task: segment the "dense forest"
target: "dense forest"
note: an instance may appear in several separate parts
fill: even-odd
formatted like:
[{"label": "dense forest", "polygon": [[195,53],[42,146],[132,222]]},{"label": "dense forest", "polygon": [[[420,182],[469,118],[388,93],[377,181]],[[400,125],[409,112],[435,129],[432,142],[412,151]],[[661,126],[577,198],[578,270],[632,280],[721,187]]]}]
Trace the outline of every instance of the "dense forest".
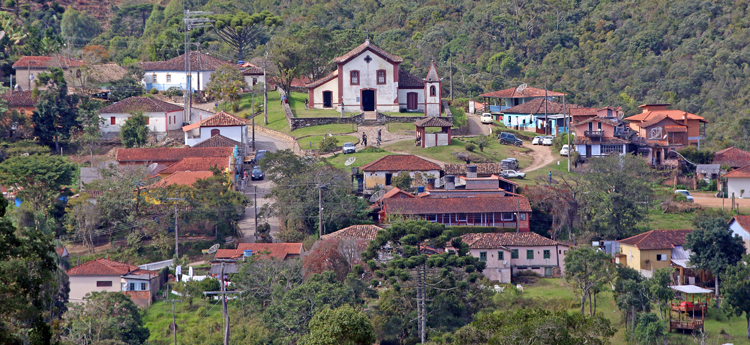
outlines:
[{"label": "dense forest", "polygon": [[[448,59],[453,58],[454,97],[466,98],[487,91],[517,86],[522,83],[567,92],[568,101],[585,106],[623,106],[628,116],[637,113],[639,104],[652,102],[671,103],[672,107],[705,116],[712,123],[707,127],[708,145],[720,148],[733,145],[750,149],[750,120],[746,120],[750,69],[748,0],[610,1],[580,0],[529,0],[469,1],[447,0],[415,1],[393,0],[345,0],[323,1],[291,0],[174,0],[153,4],[146,1],[126,0],[111,8],[109,23],[100,23],[92,16],[55,4],[20,4],[21,9],[7,8],[8,12],[21,18],[30,29],[27,42],[10,54],[43,54],[58,49],[84,49],[98,53],[102,58],[120,63],[169,59],[184,51],[184,35],[181,24],[184,9],[212,11],[218,15],[242,12],[253,14],[265,11],[282,18],[280,22],[258,28],[249,43],[245,60],[261,56],[275,38],[306,37],[296,41],[308,45],[308,55],[319,55],[321,63],[360,44],[368,33],[373,43],[406,59],[402,66],[417,76],[425,74],[431,60],[436,60],[443,77],[448,77]],[[214,28],[190,31],[192,41],[198,43],[201,50],[228,59],[238,60],[238,52],[222,41]],[[8,73],[11,56],[4,69]],[[444,83],[446,96],[449,83]]]}]

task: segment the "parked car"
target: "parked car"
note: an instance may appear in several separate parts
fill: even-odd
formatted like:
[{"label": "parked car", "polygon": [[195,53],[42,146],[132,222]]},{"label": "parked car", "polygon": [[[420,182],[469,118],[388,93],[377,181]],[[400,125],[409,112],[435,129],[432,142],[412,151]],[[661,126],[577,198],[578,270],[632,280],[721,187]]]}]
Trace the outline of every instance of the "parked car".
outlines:
[{"label": "parked car", "polygon": [[553,143],[554,136],[545,136],[542,141],[542,145],[549,146],[551,146]]},{"label": "parked car", "polygon": [[685,196],[687,198],[688,202],[694,202],[694,198],[693,197],[688,190],[684,190],[680,189],[682,190],[675,190],[674,194],[681,194]]},{"label": "parked car", "polygon": [[566,143],[565,145],[563,145],[560,151],[560,155],[563,156],[568,156],[570,152],[569,147]]},{"label": "parked car", "polygon": [[515,135],[511,133],[501,132],[499,136],[499,140],[501,144],[520,146],[523,144],[522,140],[518,139]]},{"label": "parked car", "polygon": [[355,146],[354,144],[350,142],[347,142],[343,144],[343,148],[342,149],[344,154],[355,153],[356,151]]},{"label": "parked car", "polygon": [[519,166],[517,159],[513,158],[507,158],[500,161],[501,169],[503,170],[517,170]]},{"label": "parked car", "polygon": [[542,136],[535,136],[532,141],[532,145],[538,145],[542,144],[542,140],[545,138]]},{"label": "parked car", "polygon": [[258,150],[256,153],[255,158],[250,162],[253,164],[258,164],[261,159],[264,158],[264,157],[267,152],[267,150]]},{"label": "parked car", "polygon": [[507,178],[525,178],[526,174],[525,173],[514,170],[502,170],[501,173],[502,177]]},{"label": "parked car", "polygon": [[494,119],[490,113],[483,113],[480,118],[481,123],[486,124],[492,124],[494,121]]},{"label": "parked car", "polygon": [[259,166],[254,166],[251,173],[251,180],[263,180],[264,178],[264,174]]}]

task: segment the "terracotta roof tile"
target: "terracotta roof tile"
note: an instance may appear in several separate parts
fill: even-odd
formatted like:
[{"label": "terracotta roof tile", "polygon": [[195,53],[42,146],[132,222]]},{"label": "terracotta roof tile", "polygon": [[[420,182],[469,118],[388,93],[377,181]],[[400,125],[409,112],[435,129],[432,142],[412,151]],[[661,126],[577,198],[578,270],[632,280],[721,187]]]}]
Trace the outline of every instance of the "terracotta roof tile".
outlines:
[{"label": "terracotta roof tile", "polygon": [[70,67],[78,67],[83,65],[83,62],[73,59],[60,56],[22,56],[18,61],[13,64],[12,68],[39,68],[60,67],[64,69]]},{"label": "terracotta roof tile", "polygon": [[383,230],[384,229],[380,227],[375,225],[355,225],[339,230],[329,234],[324,235],[320,238],[323,240],[330,239],[340,239],[363,240],[371,241],[375,239],[378,231]]},{"label": "terracotta roof tile", "polygon": [[119,276],[138,270],[139,267],[103,258],[98,258],[98,259],[84,263],[67,271],[68,276],[85,275],[115,275]]},{"label": "terracotta roof tile", "polygon": [[239,67],[243,67],[247,68],[242,71],[243,76],[244,75],[263,75],[263,69],[257,66],[247,63]]},{"label": "terracotta roof tile", "polygon": [[417,197],[412,194],[406,192],[397,187],[393,187],[393,188],[384,194],[381,198],[382,199],[391,198],[397,195],[401,194],[405,196],[410,198],[414,198]]},{"label": "terracotta roof tile", "polygon": [[413,155],[387,155],[365,165],[360,169],[363,171],[417,171],[440,170],[440,166],[434,163]]},{"label": "terracotta roof tile", "polygon": [[703,117],[680,110],[654,110],[645,112],[625,118],[627,120],[633,122],[644,122],[648,121],[653,117],[660,115],[664,115],[676,121],[683,121],[683,117],[687,116],[688,120],[699,120],[700,122],[709,123]]},{"label": "terracotta roof tile", "polygon": [[173,174],[173,173],[189,171],[196,172],[207,172],[212,167],[216,167],[223,170],[229,167],[229,160],[228,156],[218,156],[214,157],[186,157],[171,165],[158,173],[161,174]]},{"label": "terracotta roof tile", "polygon": [[[500,175],[503,170],[500,163],[474,163],[477,167],[477,176],[486,175]],[[443,168],[444,173],[447,175],[466,175],[466,164],[446,164]]]},{"label": "terracotta roof tile", "polygon": [[444,117],[427,117],[414,122],[416,127],[452,127],[453,125],[452,118]]},{"label": "terracotta roof tile", "polygon": [[214,127],[237,126],[246,126],[249,122],[248,120],[226,112],[222,111],[215,114],[196,123],[183,127],[183,130],[186,131],[199,127]]},{"label": "terracotta roof tile", "polygon": [[690,229],[670,229],[668,230],[653,230],[618,241],[619,243],[634,246],[640,250],[672,249],[676,246],[680,246],[684,245],[686,235],[694,230]]},{"label": "terracotta roof tile", "polygon": [[746,166],[739,168],[735,169],[724,175],[725,178],[745,178],[750,177],[750,165],[746,165]]},{"label": "terracotta roof tile", "polygon": [[387,213],[394,214],[434,214],[457,213],[480,213],[503,212],[531,212],[531,207],[526,197],[467,197],[465,198],[444,198],[384,199],[384,207]]},{"label": "terracotta roof tile", "polygon": [[240,243],[237,249],[218,249],[214,259],[238,259],[243,257],[244,250],[252,250],[254,255],[259,255],[263,252],[270,252],[266,254],[261,254],[265,257],[269,257],[280,260],[284,260],[291,257],[300,256],[303,250],[302,243]]},{"label": "terracotta roof tile", "polygon": [[399,88],[424,88],[424,81],[420,78],[413,75],[400,68],[399,69]]},{"label": "terracotta roof tile", "polygon": [[212,136],[212,137],[192,146],[193,148],[210,147],[228,147],[241,146],[241,143],[232,139],[226,137],[220,134]]},{"label": "terracotta roof tile", "polygon": [[162,179],[151,185],[151,188],[155,188],[164,187],[170,185],[186,185],[190,186],[200,179],[205,179],[213,176],[213,173],[209,171],[178,171]]},{"label": "terracotta roof tile", "polygon": [[[527,87],[521,92],[517,92],[517,88],[511,88],[487,93],[478,95],[481,97],[504,98],[522,98],[541,97],[545,97],[545,91],[546,90],[532,87]],[[547,90],[546,95],[548,97],[557,97],[566,95],[567,94]]]},{"label": "terracotta roof tile", "polygon": [[9,107],[34,107],[36,103],[32,96],[32,91],[15,91],[11,93],[10,92],[0,96],[7,102]]},{"label": "terracotta roof tile", "polygon": [[619,124],[618,122],[604,118],[595,117],[591,117],[574,123],[575,126],[595,121],[601,122],[601,123],[610,125],[614,127],[618,126]]},{"label": "terracotta roof tile", "polygon": [[517,233],[472,233],[461,236],[462,240],[469,245],[469,249],[492,249],[507,246],[518,246],[522,247],[537,246],[550,246],[559,245],[568,246],[568,244],[556,241],[533,232],[519,232]]},{"label": "terracotta roof tile", "polygon": [[[240,67],[228,61],[223,60],[209,55],[194,51],[190,51],[190,63],[193,71],[215,71],[218,67],[229,64],[237,68]],[[185,71],[185,53],[176,57],[166,61],[146,62],[140,62],[141,65],[146,72],[155,71]]]},{"label": "terracotta roof tile", "polygon": [[116,161],[121,162],[155,162],[168,161],[176,162],[184,158],[191,157],[227,157],[231,156],[233,152],[233,148],[229,147],[212,147],[208,148],[140,148],[118,149],[116,155]]},{"label": "terracotta roof tile", "polygon": [[[545,114],[545,108],[547,114],[556,114],[564,112],[562,103],[558,103],[553,101],[549,101],[543,98],[537,98],[519,105],[503,110],[502,113],[507,114]],[[566,109],[577,108],[580,106],[573,104],[565,104]]]},{"label": "terracotta roof tile", "polygon": [[725,164],[730,166],[736,168],[742,167],[750,164],[750,152],[744,151],[734,147],[730,147],[716,152],[713,163],[718,164]]},{"label": "terracotta roof tile", "polygon": [[180,106],[162,101],[148,97],[130,97],[102,108],[99,112],[102,114],[109,113],[128,113],[138,111],[146,113],[149,112],[166,112],[181,111],[184,109]]},{"label": "terracotta roof tile", "polygon": [[309,88],[314,88],[319,86],[337,77],[338,75],[338,70],[334,70],[334,71],[323,77],[313,82],[306,84],[305,86]]},{"label": "terracotta roof tile", "polygon": [[576,108],[570,109],[570,115],[571,117],[580,116],[596,116],[599,108],[586,108],[582,107],[580,108]]},{"label": "terracotta roof tile", "polygon": [[344,55],[334,58],[333,61],[338,64],[339,63],[345,63],[355,57],[359,55],[368,50],[369,50],[380,56],[388,61],[392,63],[400,63],[404,61],[400,56],[393,55],[378,47],[373,44],[371,44],[369,40],[365,42]]},{"label": "terracotta roof tile", "polygon": [[749,232],[750,232],[750,215],[736,215],[729,221],[735,221],[744,229]]}]

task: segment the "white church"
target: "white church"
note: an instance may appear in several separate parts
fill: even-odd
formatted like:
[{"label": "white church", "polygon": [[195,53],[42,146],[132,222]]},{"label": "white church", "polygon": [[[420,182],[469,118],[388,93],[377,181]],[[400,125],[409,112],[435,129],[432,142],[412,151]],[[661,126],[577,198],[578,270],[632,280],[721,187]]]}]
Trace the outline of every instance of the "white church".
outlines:
[{"label": "white church", "polygon": [[307,85],[310,105],[316,109],[335,109],[340,112],[343,105],[345,112],[367,112],[371,111],[388,112],[421,112],[428,116],[441,116],[441,82],[433,62],[426,78],[418,78],[398,68],[403,58],[391,54],[372,44],[369,40],[346,54],[333,59],[338,68],[328,75]]}]

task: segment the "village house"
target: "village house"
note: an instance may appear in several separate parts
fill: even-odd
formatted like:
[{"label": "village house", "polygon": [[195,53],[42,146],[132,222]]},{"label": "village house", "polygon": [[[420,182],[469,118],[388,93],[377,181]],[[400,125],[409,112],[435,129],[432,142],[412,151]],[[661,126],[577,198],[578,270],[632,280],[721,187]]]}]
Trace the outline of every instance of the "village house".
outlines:
[{"label": "village house", "polygon": [[32,91],[10,91],[0,97],[7,102],[8,110],[15,110],[19,112],[19,114],[26,115],[31,117],[32,113],[36,110],[36,100],[32,96]]},{"label": "village house", "polygon": [[536,98],[506,109],[501,112],[503,122],[506,126],[524,130],[533,131],[539,134],[557,135],[561,133],[567,132],[566,124],[567,118],[566,111],[580,106],[577,105],[560,103],[541,97],[543,98]]},{"label": "village house", "polygon": [[162,179],[152,184],[149,188],[156,188],[165,187],[171,185],[182,185],[191,186],[196,182],[201,179],[206,179],[212,177],[213,173],[209,171],[179,171],[172,174],[162,178]]},{"label": "village house", "polygon": [[448,226],[488,226],[515,229],[519,232],[530,232],[530,223],[529,218],[531,211],[531,207],[527,198],[522,196],[510,196],[508,197],[463,197],[441,198],[395,198],[383,199],[383,206],[379,213],[379,221],[384,224],[389,222],[390,217],[396,216],[408,218],[420,219],[444,224]]},{"label": "village house", "polygon": [[252,255],[279,260],[287,260],[295,258],[299,258],[305,253],[301,243],[239,243],[236,249],[218,249],[215,255],[215,261],[236,261],[248,259]]},{"label": "village house", "polygon": [[235,146],[240,147],[242,146],[242,143],[231,139],[220,134],[211,137],[190,147],[196,148],[219,147],[229,147],[234,148]]},{"label": "village house", "polygon": [[[477,258],[486,264],[486,268],[482,272],[489,280],[501,283],[511,283],[511,278],[524,271],[531,271],[538,274],[542,277],[561,277],[565,269],[564,260],[570,245],[553,240],[532,232],[523,232],[521,233],[472,233],[461,236],[462,241],[468,244],[470,255]],[[448,247],[447,250],[456,250],[456,248]]]},{"label": "village house", "polygon": [[[119,166],[138,165],[149,166],[150,175],[157,174],[172,165],[186,158],[196,157],[199,158],[216,158],[216,161],[228,162],[227,166],[234,166],[235,159],[233,153],[234,147],[203,147],[201,148],[141,148],[117,149],[115,160]],[[205,171],[209,167],[202,167],[201,171]],[[173,171],[180,171],[176,167]],[[220,166],[225,167],[224,162]]]},{"label": "village house", "polygon": [[[384,229],[380,227],[372,224],[362,224],[360,225],[353,225],[322,236],[320,240],[328,240],[333,239],[363,241],[368,243],[374,239],[379,231]],[[394,188],[394,190],[398,190],[398,188]]]},{"label": "village house", "polygon": [[178,88],[183,91],[187,91],[189,82],[191,92],[197,91],[198,92],[204,91],[209,80],[214,71],[219,67],[223,65],[231,64],[232,63],[197,51],[191,51],[189,57],[189,62],[191,71],[189,76],[187,73],[185,54],[180,55],[167,61],[145,62],[140,63],[145,73],[142,81],[147,91],[155,88],[160,91],[165,91],[173,87]]},{"label": "village house", "polygon": [[365,112],[369,111],[392,112],[406,111],[411,112],[422,112],[427,116],[440,116],[441,82],[433,62],[425,79],[418,78],[401,69],[402,58],[391,54],[374,45],[367,39],[364,43],[347,53],[334,59],[337,69],[323,78],[307,84],[309,103],[314,109],[326,109],[335,108],[340,112],[343,105],[345,112]]},{"label": "village house", "polygon": [[265,78],[263,69],[257,66],[247,62],[243,62],[245,63],[239,64],[240,68],[243,68],[242,73],[244,77],[246,83],[248,87],[252,87],[259,83],[265,83]]},{"label": "village house", "polygon": [[734,147],[731,147],[715,152],[713,163],[721,166],[725,166],[729,167],[733,169],[737,169],[745,166],[750,165],[750,152],[745,151]]},{"label": "village house", "polygon": [[676,164],[676,162],[668,162],[668,152],[679,150],[690,145],[697,145],[700,149],[700,140],[705,139],[705,125],[708,121],[697,115],[678,110],[667,110],[668,104],[644,104],[639,106],[642,110],[642,113],[625,118],[629,123],[629,127],[638,134],[638,142],[634,142],[638,147],[638,151],[650,165],[657,166],[668,164]]},{"label": "village house", "polygon": [[[23,56],[16,62],[12,66],[15,72],[14,89],[17,91],[31,91],[34,87],[34,80],[37,79],[39,74],[44,73],[50,68],[61,68],[64,72],[70,69],[76,69],[84,64],[81,61],[63,56],[57,55],[55,56]],[[43,91],[47,87],[43,85],[38,88]]]},{"label": "village house", "polygon": [[417,174],[426,179],[430,177],[436,178],[440,176],[440,166],[434,163],[413,155],[387,155],[360,167],[364,174],[365,189],[371,190],[378,186],[387,186],[391,185],[392,178],[401,173],[407,173],[413,178],[418,177]]},{"label": "village house", "polygon": [[247,132],[248,120],[244,119],[232,114],[222,111],[192,124],[182,127],[185,139],[185,144],[189,146],[193,146],[218,135],[222,135],[230,139],[241,143],[240,149],[246,149],[248,142]]},{"label": "village house", "polygon": [[616,131],[621,127],[621,123],[604,117],[590,117],[582,121],[573,123],[575,130],[575,138],[573,142],[576,151],[579,152],[581,158],[589,158],[617,154],[622,155],[628,152],[628,147],[629,141],[616,137]]},{"label": "village house", "polygon": [[158,271],[143,270],[138,267],[104,258],[100,258],[80,265],[67,271],[70,283],[69,302],[83,302],[86,294],[91,292],[98,291],[121,292],[127,295],[138,305],[142,307],[149,306],[166,280],[166,276],[160,275]]},{"label": "village house", "polygon": [[743,240],[746,249],[746,253],[750,253],[750,216],[746,215],[735,215],[729,222],[729,229],[736,235],[740,236]]},{"label": "village house", "polygon": [[502,114],[505,110],[522,104],[535,99],[546,98],[551,101],[557,100],[559,103],[566,94],[527,86],[523,83],[520,87],[512,88],[481,94],[478,97],[483,97],[484,103],[477,105],[478,110],[480,107],[484,112],[491,113],[496,121],[504,121]]},{"label": "village house", "polygon": [[119,133],[122,127],[128,119],[138,112],[142,113],[146,118],[148,127],[151,132],[164,134],[173,130],[178,130],[182,127],[184,120],[182,107],[174,104],[147,97],[131,97],[107,106],[99,110],[99,115],[103,122],[99,129],[104,133]]},{"label": "village house", "polygon": [[750,165],[749,165],[733,170],[722,176],[726,179],[727,193],[727,197],[732,197],[743,198],[750,197]]},{"label": "village house", "polygon": [[[686,259],[683,247],[686,235],[694,230],[688,229],[671,230],[652,230],[629,238],[623,239],[618,241],[620,245],[620,254],[616,255],[616,263],[632,268],[639,272],[645,277],[650,278],[656,269],[671,267],[674,260]],[[686,263],[677,261],[677,265]]]},{"label": "village house", "polygon": [[[496,193],[502,196],[516,193],[518,185],[519,184],[511,180],[503,178],[501,175],[503,169],[500,163],[478,163],[474,164],[447,164],[442,168],[445,176],[454,175],[454,186],[455,192],[451,194],[459,194],[461,190],[468,191],[475,191],[473,195],[481,191],[486,191],[492,194]],[[428,180],[427,192],[438,194],[447,188],[445,184],[438,188]],[[498,189],[508,193],[498,193]]]},{"label": "village house", "polygon": [[167,166],[162,170],[158,171],[159,176],[163,177],[163,178],[179,172],[211,172],[211,168],[216,168],[223,172],[224,172],[231,168],[231,164],[232,160],[228,157],[218,156],[212,157],[187,157],[180,160],[179,161]]}]

